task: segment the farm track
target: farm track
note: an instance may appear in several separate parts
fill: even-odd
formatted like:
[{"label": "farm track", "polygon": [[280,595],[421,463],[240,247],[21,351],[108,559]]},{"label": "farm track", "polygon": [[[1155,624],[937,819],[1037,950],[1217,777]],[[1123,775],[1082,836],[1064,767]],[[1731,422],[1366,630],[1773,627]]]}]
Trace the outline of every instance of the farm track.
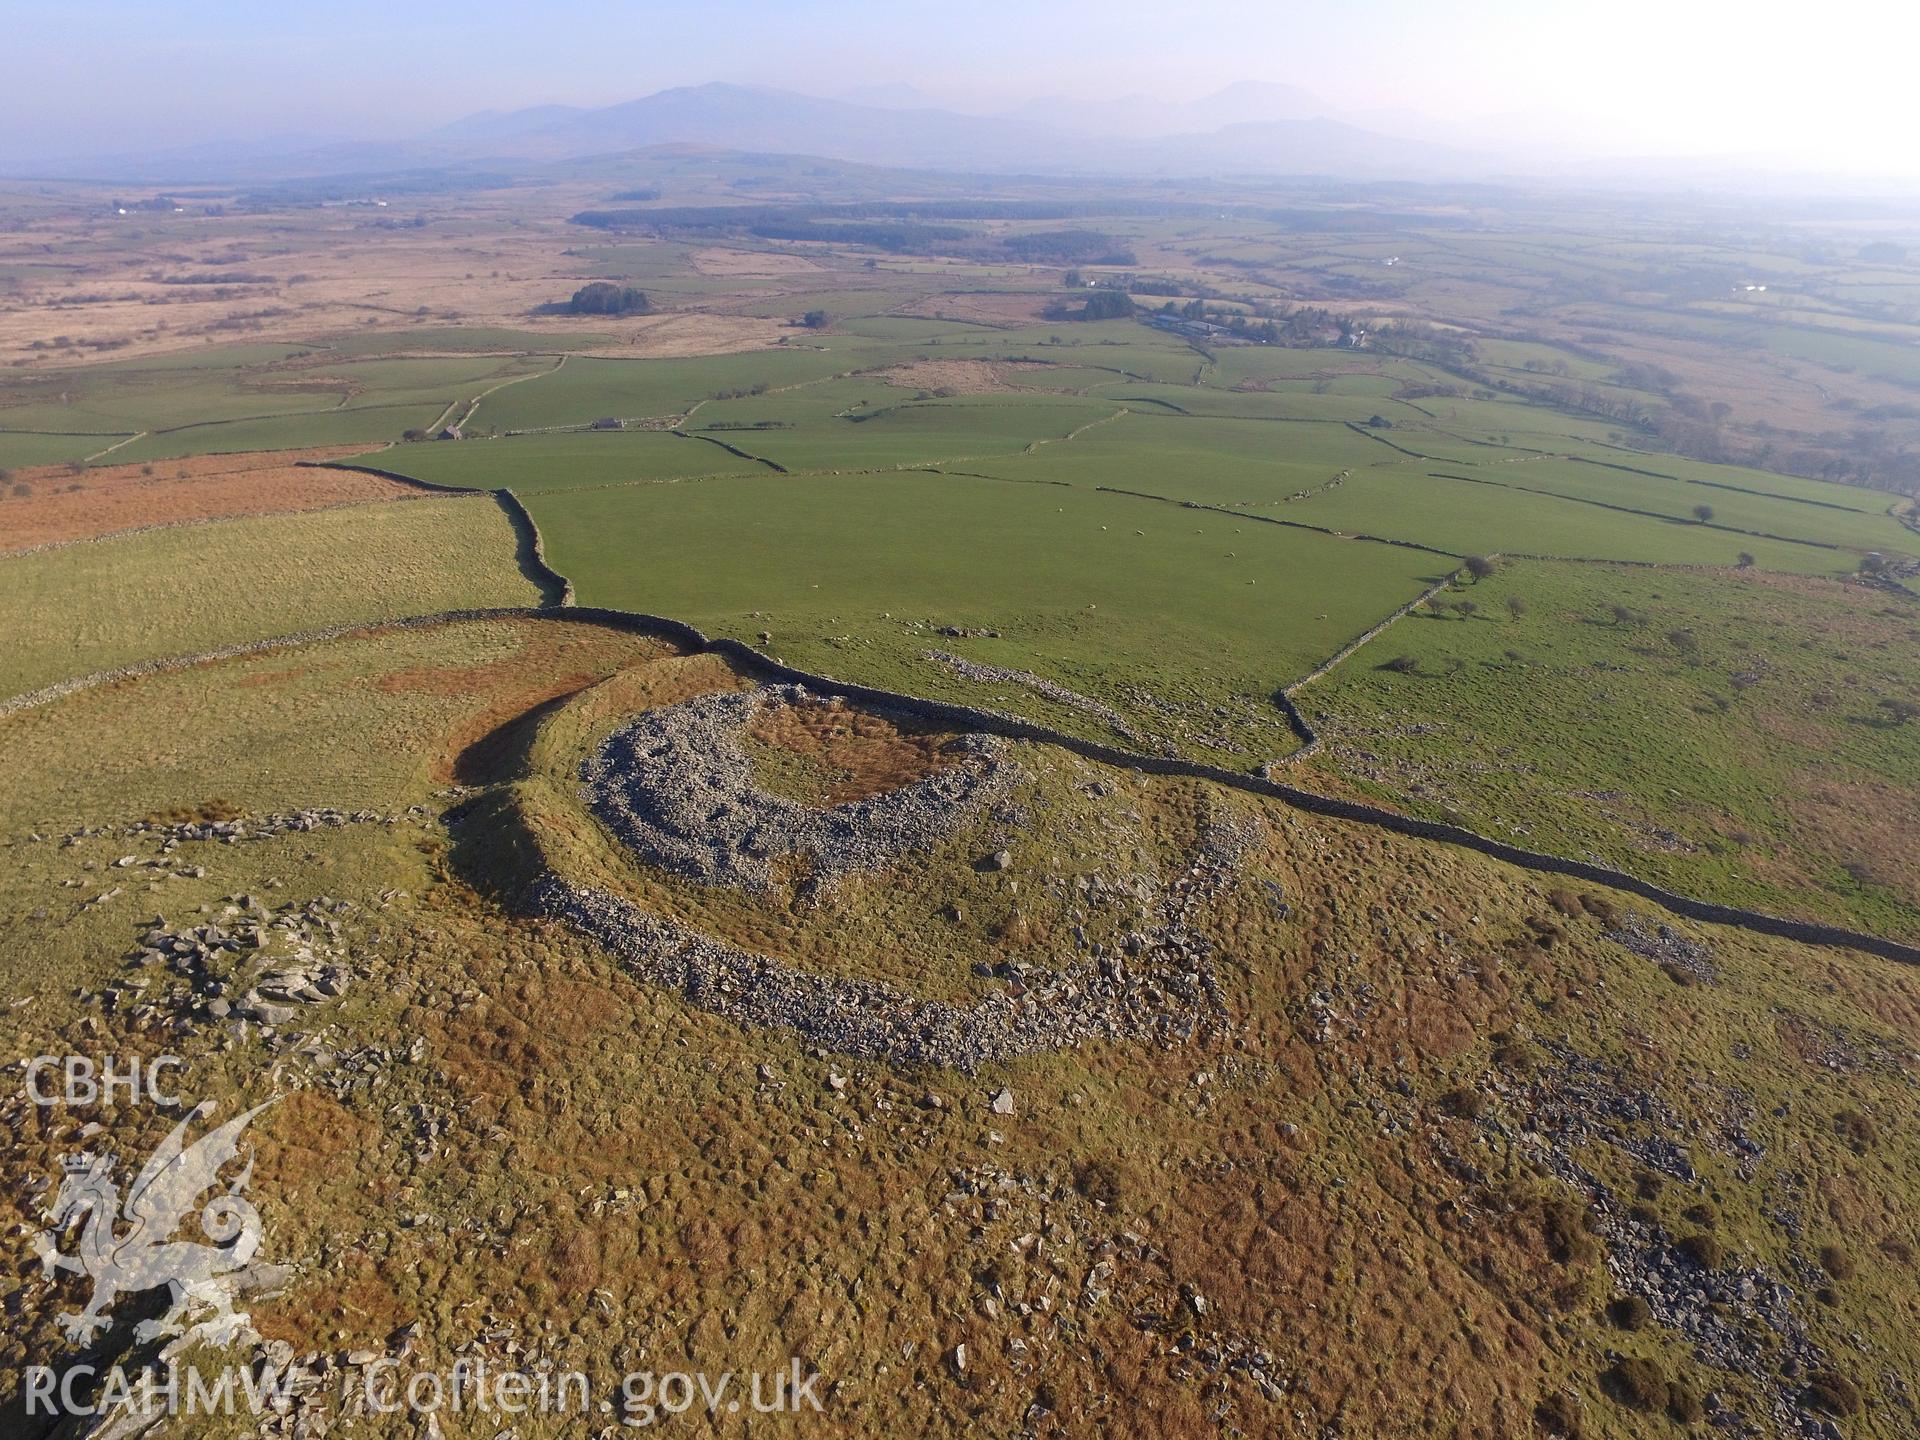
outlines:
[{"label": "farm track", "polygon": [[1074,429],[1059,437],[1045,437],[1029,443],[1021,453],[1030,455],[1036,453],[1044,446],[1054,443],[1068,444],[1091,430],[1124,418],[1131,412],[1123,406],[1111,414],[1089,422]]},{"label": "farm track", "polygon": [[100,451],[83,457],[82,464],[90,464],[101,459],[115,451],[146,437],[150,432],[143,430],[137,433],[126,437]]},{"label": "farm track", "polygon": [[437,434],[447,426],[453,413],[462,403],[458,398],[449,402],[436,418],[426,429],[429,434]]},{"label": "farm track", "polygon": [[[512,385],[557,374],[564,366],[569,356],[563,352],[551,369],[505,379],[475,395],[467,405],[467,409],[458,421],[454,422],[456,429],[471,424],[483,401],[498,391]],[[462,402],[455,400],[432,428],[436,431],[447,423],[447,416]]]}]

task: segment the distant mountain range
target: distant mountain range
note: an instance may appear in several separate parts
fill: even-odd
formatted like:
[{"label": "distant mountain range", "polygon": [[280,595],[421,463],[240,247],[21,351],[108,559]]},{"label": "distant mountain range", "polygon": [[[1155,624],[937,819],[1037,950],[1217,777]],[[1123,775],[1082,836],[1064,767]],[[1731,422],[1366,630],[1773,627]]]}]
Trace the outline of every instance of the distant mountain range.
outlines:
[{"label": "distant mountain range", "polygon": [[1018,123],[935,110],[897,110],[820,98],[774,89],[714,83],[664,90],[633,101],[595,109],[548,106],[506,113],[488,112],[466,118],[424,137],[426,144],[483,150],[491,157],[556,160],[670,144],[695,143],[741,150],[775,150],[874,163],[999,168],[1020,156],[1029,128]]},{"label": "distant mountain range", "polygon": [[[1317,96],[1296,86],[1244,80],[1197,100],[1175,101],[1139,94],[1097,101],[1059,97],[1035,97],[1008,111],[963,113],[999,113],[1028,125],[1038,124],[1056,132],[1107,139],[1130,139],[1202,134],[1239,124],[1345,118]],[[847,94],[845,100],[892,109],[939,109],[937,102],[909,86],[888,86]]]},{"label": "distant mountain range", "polygon": [[695,144],[743,151],[797,154],[896,167],[958,171],[1195,177],[1229,173],[1266,176],[1333,176],[1358,180],[1447,180],[1484,177],[1500,167],[1491,154],[1377,132],[1327,115],[1315,97],[1292,87],[1248,82],[1189,103],[1129,97],[1105,103],[1040,98],[1002,115],[970,114],[929,104],[908,86],[879,87],[849,99],[828,99],[778,89],[718,82],[663,90],[636,100],[599,108],[552,105],[472,114],[426,134],[375,141],[241,139],[162,152],[36,158],[29,166],[0,153],[0,166],[20,177],[85,177],[136,182],[249,181],[471,165],[520,169],[665,145]]},{"label": "distant mountain range", "polygon": [[[491,180],[555,173],[591,174],[659,146],[693,146],[936,172],[1167,179],[1272,179],[1296,177],[1368,183],[1545,180],[1562,184],[1723,190],[1743,194],[1828,193],[1831,179],[1777,170],[1763,157],[1607,158],[1569,141],[1561,118],[1544,111],[1456,125],[1406,111],[1337,111],[1309,92],[1287,85],[1244,81],[1190,102],[1131,95],[1106,102],[1040,97],[998,114],[943,108],[904,83],[867,87],[835,100],[773,88],[719,82],[662,90],[636,100],[597,108],[553,104],[509,111],[482,111],[423,134],[366,141],[314,137],[236,137],[228,142],[122,154],[55,154],[11,148],[0,134],[0,175],[24,179],[82,178],[137,185],[321,182],[374,186],[405,177],[415,188],[441,188],[481,171]],[[1853,183],[1846,192],[1910,200],[1910,184],[1887,180]]]},{"label": "distant mountain range", "polygon": [[1432,179],[1484,174],[1496,167],[1493,159],[1464,149],[1383,135],[1324,115],[1315,98],[1292,87],[1248,83],[1195,102],[1169,103],[1138,97],[1103,103],[1036,99],[1009,116],[975,115],[915,103],[916,93],[902,86],[869,93],[873,101],[820,98],[777,89],[714,83],[666,90],[630,102],[594,109],[556,106],[472,115],[423,137],[425,145],[468,153],[468,158],[565,159],[672,143],[699,143],[745,150],[775,150],[887,165],[992,171],[1049,169],[1101,173],[1192,175],[1226,171],[1282,175],[1337,175],[1359,179]]}]

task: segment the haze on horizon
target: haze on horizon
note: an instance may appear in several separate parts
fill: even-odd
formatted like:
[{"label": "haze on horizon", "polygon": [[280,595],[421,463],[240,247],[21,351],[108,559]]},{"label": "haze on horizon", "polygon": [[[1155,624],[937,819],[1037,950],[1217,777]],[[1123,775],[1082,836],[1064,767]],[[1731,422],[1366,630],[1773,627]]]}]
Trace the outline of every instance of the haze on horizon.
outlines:
[{"label": "haze on horizon", "polygon": [[497,0],[422,0],[406,9],[351,0],[323,8],[266,7],[237,0],[137,4],[127,0],[15,0],[7,23],[8,83],[0,89],[0,165],[289,136],[321,141],[410,139],[473,112],[544,104],[609,105],[675,86],[723,80],[822,95],[924,103],[976,114],[1006,113],[1038,99],[1191,101],[1246,80],[1295,86],[1319,99],[1326,115],[1378,130],[1531,157],[1560,153],[1611,159],[1727,159],[1749,169],[1840,176],[1920,176],[1905,109],[1920,14],[1849,0],[1809,13],[1774,1],[1683,5],[1626,0],[1606,11],[1503,0],[1432,6],[1413,0],[1358,0],[1345,7],[1196,0],[1174,11],[1139,0],[1059,0],[1046,6],[990,0],[959,7],[852,1],[709,0],[698,6],[558,0],[538,13]]}]

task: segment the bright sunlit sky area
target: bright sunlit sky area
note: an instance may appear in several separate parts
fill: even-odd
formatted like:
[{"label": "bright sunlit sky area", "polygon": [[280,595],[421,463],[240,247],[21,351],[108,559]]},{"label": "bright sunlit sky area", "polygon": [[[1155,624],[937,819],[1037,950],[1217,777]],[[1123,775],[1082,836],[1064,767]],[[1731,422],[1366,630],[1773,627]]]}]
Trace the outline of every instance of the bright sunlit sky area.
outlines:
[{"label": "bright sunlit sky area", "polygon": [[1910,102],[1920,19],[1914,7],[1843,0],[1823,6],[1622,0],[1606,6],[1511,0],[1458,4],[1389,0],[1146,3],[1142,0],[706,0],[683,4],[497,0],[344,0],[312,7],[239,0],[7,0],[0,36],[0,155],[113,153],[278,134],[328,139],[406,139],[474,111],[551,103],[599,106],[712,79],[775,86],[831,97],[910,85],[934,105],[990,114],[1038,97],[1195,99],[1241,80],[1279,82],[1313,92],[1328,114],[1384,131],[1418,126],[1456,143],[1564,146],[1604,157],[1732,156],[1775,167],[1839,173],[1920,174]]}]

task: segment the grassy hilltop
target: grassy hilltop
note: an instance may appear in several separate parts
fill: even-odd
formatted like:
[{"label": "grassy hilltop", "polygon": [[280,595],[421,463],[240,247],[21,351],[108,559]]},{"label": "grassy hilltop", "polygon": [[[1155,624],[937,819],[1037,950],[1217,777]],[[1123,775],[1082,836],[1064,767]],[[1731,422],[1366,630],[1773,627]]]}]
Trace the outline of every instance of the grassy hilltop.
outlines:
[{"label": "grassy hilltop", "polygon": [[[245,1299],[252,1329],[229,1358],[297,1369],[288,1433],[414,1434],[339,1401],[376,1362],[584,1370],[607,1389],[631,1370],[817,1371],[826,1410],[795,1433],[1483,1436],[1910,1435],[1920,1361],[1919,972],[1898,958],[1684,919],[1632,894],[1121,760],[1173,755],[1436,821],[1722,903],[1920,944],[1920,522],[1914,514],[1914,266],[1865,258],[1840,221],[1768,227],[1649,198],[1632,219],[1534,195],[1076,188],[1023,179],[989,202],[941,177],[675,151],[619,178],[665,197],[614,215],[599,171],[399,201],[371,226],[289,200],[110,225],[80,186],[1,200],[0,589],[11,626],[0,697],[71,691],[0,711],[0,1025],[7,1054],[181,1055],[183,1096],[260,1103],[251,1186],[280,1283]],[[44,1282],[30,1248],[68,1153],[110,1148],[125,1179],[179,1116],[132,1105],[41,1107],[0,1096],[0,1221],[15,1236],[0,1373],[72,1361],[81,1278]],[[813,675],[1001,712],[1122,753],[1103,765],[1050,741],[985,741],[914,713],[765,690],[754,666],[563,607],[555,570],[579,606],[679,620]],[[448,1438],[580,1434],[578,1417],[459,1414],[438,1421]],[[646,294],[645,312],[567,316],[566,297],[596,281]],[[0,1428],[29,1434],[20,1384],[0,1377]],[[136,1358],[131,1300],[98,1353]],[[821,207],[838,189],[879,210],[850,220]]]}]

